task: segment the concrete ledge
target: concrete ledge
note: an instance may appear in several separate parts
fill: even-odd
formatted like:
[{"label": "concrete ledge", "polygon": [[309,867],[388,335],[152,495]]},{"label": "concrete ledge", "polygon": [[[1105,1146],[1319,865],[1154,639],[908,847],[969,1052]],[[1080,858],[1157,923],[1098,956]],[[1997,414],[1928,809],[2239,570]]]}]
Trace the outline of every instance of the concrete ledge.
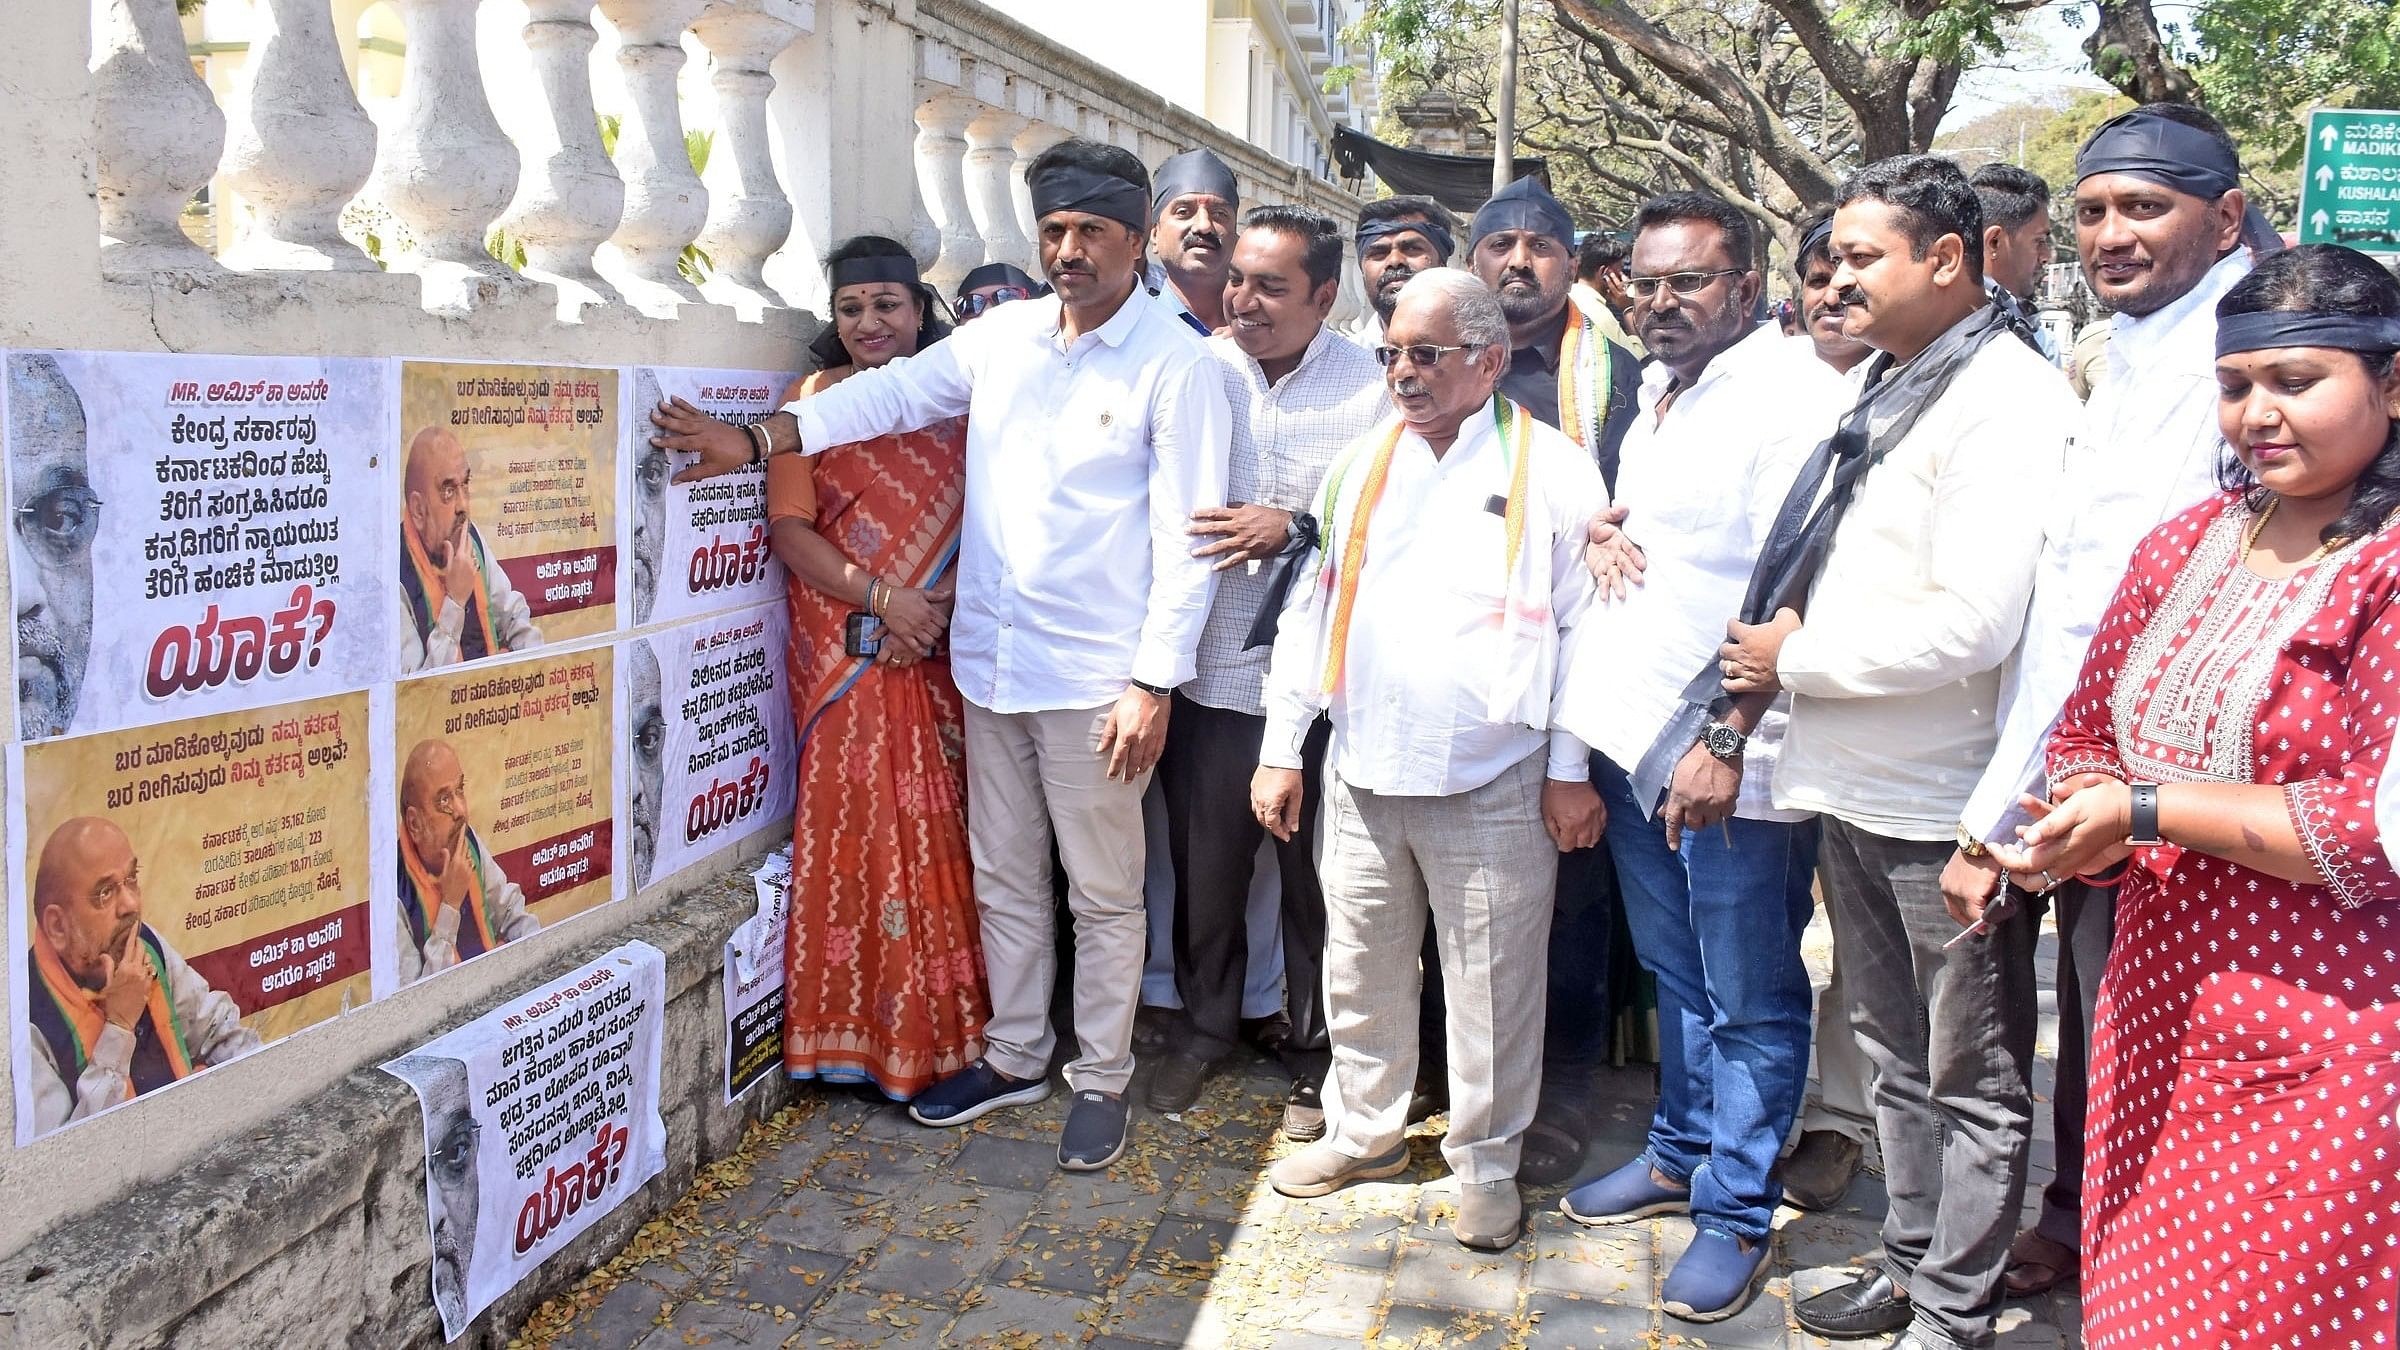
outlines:
[{"label": "concrete ledge", "polygon": [[[401,1082],[371,1067],[357,1069],[267,1130],[220,1142],[180,1173],[54,1226],[0,1262],[0,1350],[69,1350],[78,1346],[204,1350],[272,1344],[373,1347],[440,1344],[440,1327],[431,1300],[421,1124],[414,1094]],[[791,1095],[790,1081],[777,1074],[734,1107],[723,1105],[722,949],[733,927],[756,909],[754,891],[745,864],[672,891],[658,915],[622,928],[598,928],[523,988],[631,940],[648,941],[667,955],[667,1020],[662,1058],[661,1108],[668,1128],[665,1171],[483,1315],[456,1346],[501,1347],[534,1307],[621,1247],[636,1229],[687,1189],[698,1167],[733,1150],[747,1122],[780,1108]],[[372,1062],[399,1054],[505,999],[496,997],[416,1039],[383,1047]]]}]

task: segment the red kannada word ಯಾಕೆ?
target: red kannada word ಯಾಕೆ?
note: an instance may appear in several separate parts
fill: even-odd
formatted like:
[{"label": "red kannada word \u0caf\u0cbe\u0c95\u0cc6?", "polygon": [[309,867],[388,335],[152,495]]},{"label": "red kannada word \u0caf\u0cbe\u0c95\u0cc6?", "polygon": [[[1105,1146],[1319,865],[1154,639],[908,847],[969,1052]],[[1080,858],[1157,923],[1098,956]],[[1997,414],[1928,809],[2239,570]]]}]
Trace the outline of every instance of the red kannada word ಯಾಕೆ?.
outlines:
[{"label": "red kannada word \u0caf\u0cbe\u0c95\u0cc6?", "polygon": [[747,535],[737,540],[715,537],[692,552],[686,579],[692,594],[698,594],[756,581],[765,571],[769,554],[768,536],[763,526],[754,525]]},{"label": "red kannada word \u0caf\u0cbe\u0c95\u0cc6?", "polygon": [[693,797],[687,812],[685,842],[691,843],[750,814],[764,801],[772,773],[764,756],[753,756],[745,772],[734,780],[713,779],[709,787]]},{"label": "red kannada word \u0caf\u0cbe\u0c95\u0cc6?", "polygon": [[153,700],[233,683],[246,683],[262,674],[279,677],[320,663],[323,643],[335,625],[336,601],[317,596],[313,587],[304,583],[294,588],[287,606],[270,616],[221,617],[219,606],[210,604],[196,623],[169,625],[155,640],[145,668],[145,689]]},{"label": "red kannada word \u0caf\u0cbe\u0c95\u0cc6?", "polygon": [[606,1120],[596,1130],[594,1147],[580,1160],[569,1163],[563,1170],[555,1165],[548,1167],[543,1185],[528,1195],[520,1208],[515,1234],[514,1253],[521,1257],[589,1203],[595,1201],[620,1179],[630,1138],[630,1130]]}]

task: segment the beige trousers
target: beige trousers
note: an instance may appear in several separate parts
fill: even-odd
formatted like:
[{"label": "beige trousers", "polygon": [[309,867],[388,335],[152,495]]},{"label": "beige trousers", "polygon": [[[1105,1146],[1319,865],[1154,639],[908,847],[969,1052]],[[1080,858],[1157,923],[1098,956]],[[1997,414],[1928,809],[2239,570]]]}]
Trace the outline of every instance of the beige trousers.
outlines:
[{"label": "beige trousers", "polygon": [[1380,1156],[1401,1143],[1417,1067],[1421,943],[1430,912],[1446,990],[1451,1126],[1442,1151],[1453,1172],[1466,1183],[1513,1179],[1540,1093],[1549,929],[1560,857],[1542,823],[1540,803],[1547,753],[1540,750],[1479,789],[1447,797],[1403,797],[1353,790],[1329,773],[1321,870],[1329,928],[1325,973],[1334,1084],[1342,1109],[1332,1137],[1337,1149],[1358,1159]]},{"label": "beige trousers", "polygon": [[1143,797],[1149,774],[1130,783],[1109,780],[1097,741],[1112,707],[1005,714],[965,704],[969,836],[992,1016],[985,1028],[988,1063],[1013,1078],[1046,1076],[1057,1041],[1049,1016],[1057,966],[1050,850],[1054,831],[1066,872],[1075,946],[1074,1018],[1081,1051],[1065,1070],[1073,1089],[1121,1093],[1134,1070],[1131,1037],[1145,951]]}]

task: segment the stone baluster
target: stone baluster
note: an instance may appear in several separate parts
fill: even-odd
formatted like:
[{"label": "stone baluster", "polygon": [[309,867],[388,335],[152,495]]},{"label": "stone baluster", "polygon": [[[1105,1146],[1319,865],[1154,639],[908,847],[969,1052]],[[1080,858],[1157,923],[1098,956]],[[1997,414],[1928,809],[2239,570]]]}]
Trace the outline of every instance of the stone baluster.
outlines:
[{"label": "stone baluster", "polygon": [[528,164],[501,227],[525,249],[524,275],[555,287],[560,318],[574,322],[585,306],[618,304],[622,297],[599,273],[594,250],[616,229],[624,209],[624,187],[601,145],[590,83],[589,56],[598,39],[590,21],[594,0],[527,0],[528,20],[522,34],[543,93],[546,118],[526,125],[523,138]]},{"label": "stone baluster", "polygon": [[101,264],[108,276],[132,277],[161,272],[214,273],[218,263],[181,232],[181,208],[212,175],[225,142],[225,120],[208,89],[192,68],[172,0],[108,0],[95,16],[93,81],[96,130],[96,194],[102,237]]},{"label": "stone baluster", "polygon": [[1015,138],[1028,124],[1019,114],[988,108],[967,125],[964,169],[970,209],[984,248],[984,260],[1025,266],[1031,238],[1021,225],[1014,193],[1016,166]]},{"label": "stone baluster", "polygon": [[964,175],[964,159],[968,146],[963,134],[967,126],[984,109],[970,99],[947,95],[930,99],[918,107],[915,117],[919,130],[913,147],[920,198],[939,233],[938,255],[925,270],[926,279],[939,291],[949,295],[963,275],[984,260],[984,248],[970,211]]},{"label": "stone baluster", "polygon": [[246,63],[231,108],[232,133],[221,171],[247,209],[246,229],[224,258],[232,266],[257,269],[375,271],[375,263],[338,231],[339,213],[372,173],[376,131],[355,97],[344,69],[325,0],[263,0],[253,11],[255,25]]},{"label": "stone baluster", "polygon": [[711,160],[729,156],[735,191],[712,194],[707,222],[697,242],[712,260],[712,275],[701,291],[711,301],[733,307],[744,319],[755,320],[767,309],[784,307],[787,302],[768,285],[764,275],[765,262],[791,234],[794,206],[775,173],[766,106],[776,84],[770,65],[803,32],[804,11],[785,0],[712,0],[693,28],[711,55],[718,103],[719,143]]},{"label": "stone baluster", "polygon": [[417,247],[384,259],[393,269],[418,275],[426,309],[462,313],[524,289],[524,280],[486,251],[487,231],[508,203],[516,183],[519,161],[515,147],[502,132],[485,97],[476,48],[476,11],[480,0],[391,0],[405,25],[407,46],[395,123],[380,140],[370,191],[407,227]]},{"label": "stone baluster", "polygon": [[701,301],[699,291],[678,272],[678,260],[706,223],[710,196],[690,163],[679,106],[677,80],[685,55],[680,44],[682,33],[701,12],[704,0],[600,0],[600,9],[620,33],[619,57],[629,101],[616,141],[616,162],[626,182],[625,211],[600,258],[601,269],[637,308],[655,317],[673,317],[677,305]]},{"label": "stone baluster", "polygon": [[1035,121],[1017,134],[1013,144],[1017,159],[1012,169],[1012,194],[1024,233],[1029,242],[1023,264],[1037,281],[1044,280],[1040,269],[1039,226],[1025,178],[1026,170],[1039,155],[1070,137],[1071,133],[1062,127]]}]

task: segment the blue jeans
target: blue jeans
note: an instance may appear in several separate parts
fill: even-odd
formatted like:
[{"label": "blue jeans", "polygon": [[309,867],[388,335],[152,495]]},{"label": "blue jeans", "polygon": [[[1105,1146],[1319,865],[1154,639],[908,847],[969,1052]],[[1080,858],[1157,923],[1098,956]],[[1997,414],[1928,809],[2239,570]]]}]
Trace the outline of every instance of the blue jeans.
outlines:
[{"label": "blue jeans", "polygon": [[1683,836],[1680,852],[1667,849],[1663,821],[1643,817],[1623,770],[1601,759],[1594,779],[1608,810],[1607,834],[1638,959],[1656,978],[1661,1055],[1660,1096],[1648,1140],[1648,1159],[1665,1177],[1690,1186],[1693,1223],[1748,1241],[1764,1240],[1782,1189],[1771,1173],[1804,1094],[1810,1049],[1812,994],[1799,947],[1812,910],[1811,883],[1820,835],[1817,822],[1778,823],[1737,818]]}]

